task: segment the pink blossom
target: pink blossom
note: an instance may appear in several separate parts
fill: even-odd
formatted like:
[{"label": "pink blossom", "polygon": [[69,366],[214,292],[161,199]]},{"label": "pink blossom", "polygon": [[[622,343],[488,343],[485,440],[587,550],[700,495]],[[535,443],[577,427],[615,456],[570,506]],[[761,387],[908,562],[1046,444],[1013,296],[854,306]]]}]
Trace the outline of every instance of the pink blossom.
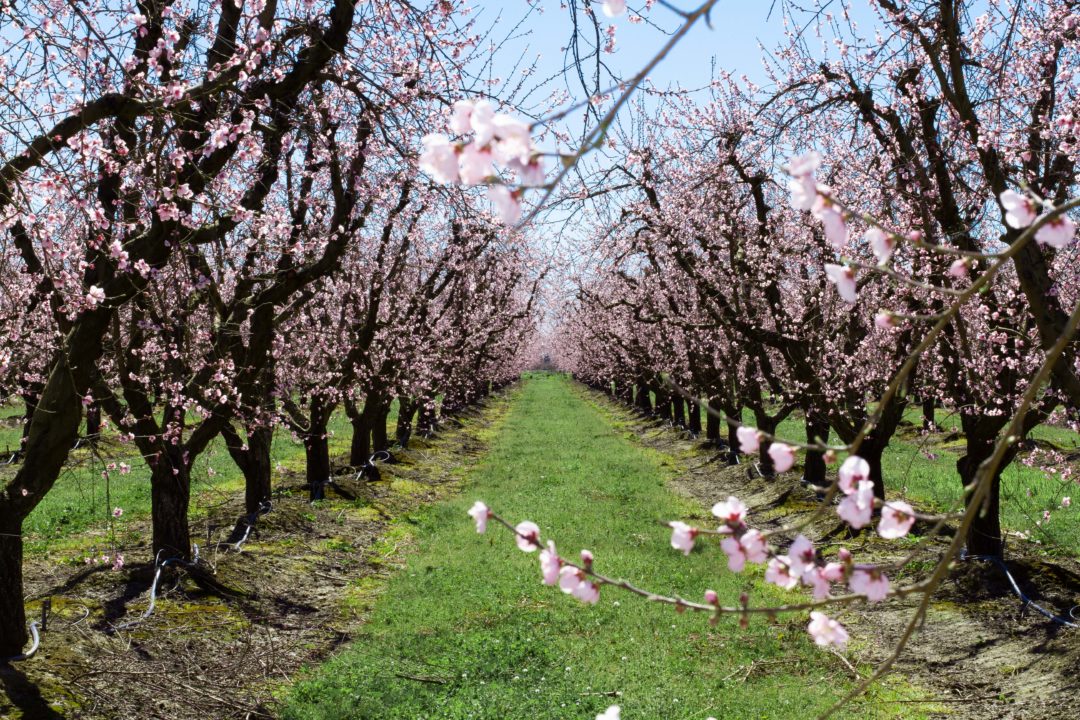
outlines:
[{"label": "pink blossom", "polygon": [[157,213],[160,219],[164,222],[173,221],[179,218],[179,211],[176,204],[169,202],[158,204]]},{"label": "pink blossom", "polygon": [[119,507],[115,507],[112,512],[113,517],[116,518],[120,518],[123,514],[123,509]]},{"label": "pink blossom", "polygon": [[768,558],[768,549],[766,540],[759,530],[755,529],[748,529],[739,538],[739,542],[748,561],[754,563],[764,563]]},{"label": "pink blossom", "polygon": [[785,472],[791,468],[794,464],[795,456],[795,448],[783,443],[774,443],[769,446],[768,453],[773,462],[777,472]]},{"label": "pink blossom", "polygon": [[422,137],[423,150],[419,163],[420,170],[431,176],[435,182],[442,184],[456,183],[459,179],[457,151],[444,134],[429,134]]},{"label": "pink blossom", "polygon": [[907,535],[915,521],[913,508],[907,503],[902,501],[892,501],[882,506],[881,519],[878,525],[878,534],[885,539],[895,539]]},{"label": "pink blossom", "polygon": [[741,572],[745,566],[746,556],[744,549],[738,539],[731,537],[726,537],[721,542],[721,548],[728,558],[728,569],[733,572]]},{"label": "pink blossom", "polygon": [[95,285],[91,285],[86,295],[86,302],[91,307],[95,307],[106,299],[105,291],[102,288]]},{"label": "pink blossom", "polygon": [[794,575],[799,576],[803,575],[807,570],[813,568],[816,552],[812,542],[801,533],[795,539],[788,550],[791,571]]},{"label": "pink blossom", "polygon": [[967,276],[970,265],[970,261],[966,258],[961,258],[952,262],[948,271],[948,274],[953,277],[961,280]]},{"label": "pink blossom", "polygon": [[1065,495],[1060,502],[1062,508],[1067,508],[1071,506],[1071,497]]},{"label": "pink blossom", "polygon": [[1057,249],[1061,249],[1068,246],[1075,238],[1076,226],[1072,219],[1062,214],[1049,220],[1036,231],[1035,238],[1038,243],[1049,245]]},{"label": "pink blossom", "polygon": [[123,568],[125,563],[123,554],[118,553],[114,556],[113,565],[113,570],[118,571]]},{"label": "pink blossom", "polygon": [[704,598],[707,603],[714,605],[719,605],[719,597],[715,590],[707,589],[704,594]]},{"label": "pink blossom", "polygon": [[[604,14],[608,17],[616,17],[621,15],[626,12],[627,6],[626,0],[604,0],[601,7]],[[613,720],[618,720],[617,713]],[[609,720],[607,717],[601,720]]]},{"label": "pink blossom", "polygon": [[839,582],[843,581],[846,575],[846,563],[829,562],[822,569],[822,577],[829,582]]},{"label": "pink blossom", "polygon": [[508,167],[517,173],[518,181],[520,185],[528,187],[535,187],[544,185],[546,181],[546,173],[541,158],[538,156],[530,158],[526,163],[518,159],[508,163]]},{"label": "pink blossom", "polygon": [[875,317],[875,325],[879,328],[890,331],[896,329],[897,325],[895,316],[891,311],[884,310],[877,313]]},{"label": "pink blossom", "polygon": [[999,197],[1000,203],[1006,212],[1005,221],[1011,228],[1020,229],[1030,226],[1035,220],[1037,213],[1037,205],[1033,200],[1012,190],[1005,190]]},{"label": "pink blossom", "polygon": [[453,111],[450,120],[448,124],[451,131],[458,135],[463,135],[471,131],[471,125],[470,120],[474,104],[472,100],[463,99],[455,102],[453,106]]},{"label": "pink blossom", "polygon": [[476,501],[467,513],[475,520],[477,533],[482,534],[486,533],[487,522],[491,514],[489,508],[481,501]]},{"label": "pink blossom", "polygon": [[758,431],[754,428],[742,426],[737,429],[736,433],[740,446],[740,451],[745,454],[752,454],[758,451],[761,437]]},{"label": "pink blossom", "polygon": [[572,595],[581,601],[588,604],[595,604],[599,597],[599,588],[587,578],[585,574],[577,568],[567,565],[561,568],[559,575],[559,586],[564,593]]},{"label": "pink blossom", "polygon": [[530,127],[527,123],[505,114],[497,114],[493,120],[494,136],[497,141],[494,145],[494,153],[497,160],[504,165],[513,161],[524,162],[529,162],[533,153],[532,141]]},{"label": "pink blossom", "polygon": [[822,221],[827,241],[839,252],[846,248],[848,240],[848,230],[844,219],[841,213],[831,206],[827,206],[816,213]]},{"label": "pink blossom", "polygon": [[512,225],[520,220],[522,213],[522,209],[516,194],[504,185],[498,184],[489,186],[488,191],[488,197],[495,208],[497,214],[502,222],[507,225]]},{"label": "pink blossom", "polygon": [[822,160],[822,156],[817,151],[810,151],[791,159],[788,165],[785,169],[792,177],[801,177],[809,175],[813,173],[820,167]]},{"label": "pink blossom", "polygon": [[683,551],[684,555],[689,555],[693,548],[698,530],[680,521],[674,521],[668,524],[672,529],[671,546],[676,549]]},{"label": "pink blossom", "polygon": [[849,589],[856,594],[863,595],[871,602],[878,602],[884,599],[888,594],[890,587],[889,581],[885,574],[876,569],[856,569],[849,580]]},{"label": "pink blossom", "polygon": [[493,157],[491,151],[478,146],[477,142],[466,144],[458,156],[458,165],[461,181],[467,185],[475,185],[480,184],[493,175]]},{"label": "pink blossom", "polygon": [[805,570],[801,577],[803,584],[812,588],[812,593],[815,600],[822,600],[828,597],[831,589],[829,580],[825,575],[824,569],[816,566]]},{"label": "pink blossom", "polygon": [[814,205],[817,199],[817,190],[815,181],[812,175],[806,175],[799,177],[793,177],[788,180],[788,187],[790,194],[790,201],[791,205],[794,209],[803,211],[810,210]]},{"label": "pink blossom", "polygon": [[842,650],[846,647],[849,637],[848,633],[839,623],[820,612],[815,611],[810,614],[811,620],[807,630],[817,645],[824,647],[832,645]]},{"label": "pink blossom", "polygon": [[790,560],[788,556],[784,555],[780,555],[772,558],[767,565],[765,575],[765,580],[782,588],[787,589],[791,589],[795,587],[799,581],[798,577],[791,572]]},{"label": "pink blossom", "polygon": [[856,455],[850,455],[841,466],[838,473],[839,477],[839,487],[844,493],[849,495],[855,491],[860,482],[870,479],[870,466],[866,460]]},{"label": "pink blossom", "polygon": [[481,100],[474,103],[470,116],[470,125],[475,134],[475,144],[481,147],[487,146],[495,136],[495,114],[494,107],[489,101]]},{"label": "pink blossom", "polygon": [[554,542],[549,540],[548,547],[540,552],[539,559],[542,573],[543,583],[547,585],[553,585],[557,583],[559,579],[559,575],[562,562],[557,554]]},{"label": "pink blossom", "polygon": [[872,517],[873,501],[873,483],[867,479],[858,483],[855,492],[846,496],[841,502],[837,509],[838,515],[854,529],[859,529],[870,523]]},{"label": "pink blossom", "polygon": [[728,525],[733,527],[737,527],[743,524],[747,509],[745,504],[732,495],[726,501],[715,503],[712,509],[712,513]]},{"label": "pink blossom", "polygon": [[518,548],[525,552],[535,552],[539,547],[539,527],[534,523],[530,521],[523,521],[515,527],[515,538]]},{"label": "pink blossom", "polygon": [[857,299],[855,277],[854,270],[850,267],[829,263],[824,264],[825,272],[829,280],[835,284],[842,299],[849,304],[854,304]]},{"label": "pink blossom", "polygon": [[863,236],[870,246],[872,251],[877,259],[879,264],[883,265],[889,260],[894,250],[895,245],[891,235],[876,227],[870,227]]}]

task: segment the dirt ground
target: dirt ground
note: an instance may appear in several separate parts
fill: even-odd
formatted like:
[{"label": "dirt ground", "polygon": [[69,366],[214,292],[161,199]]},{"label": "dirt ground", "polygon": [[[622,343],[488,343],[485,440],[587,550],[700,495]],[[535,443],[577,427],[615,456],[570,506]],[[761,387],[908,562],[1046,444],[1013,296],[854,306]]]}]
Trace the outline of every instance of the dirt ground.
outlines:
[{"label": "dirt ground", "polygon": [[[507,400],[497,396],[486,407],[449,422],[434,440],[415,439],[410,449],[383,466],[380,482],[357,483],[351,473],[339,475],[326,500],[312,506],[298,473],[277,477],[273,510],[261,518],[252,537],[238,551],[221,543],[243,511],[241,497],[216,510],[192,529],[201,546],[202,566],[220,586],[213,594],[200,588],[186,572],[170,572],[163,576],[154,613],[145,618],[154,566],[129,566],[119,573],[103,567],[60,566],[31,558],[26,568],[31,617],[48,597],[52,609],[39,653],[31,659],[0,670],[0,718],[30,720],[41,718],[202,720],[273,718],[275,693],[290,685],[304,665],[320,661],[345,642],[362,622],[389,575],[400,566],[412,540],[410,513],[455,491],[465,472],[484,454],[491,427],[504,416]],[[122,548],[128,559],[148,556],[147,546]]]},{"label": "dirt ground", "polygon": [[[999,570],[980,562],[961,562],[934,597],[930,613],[893,670],[926,691],[925,697],[904,701],[935,717],[963,720],[1077,720],[1080,716],[1080,630],[1063,627],[1022,605]],[[772,481],[754,477],[747,464],[729,467],[716,449],[673,428],[662,426],[584,387],[580,389],[641,443],[677,459],[676,490],[701,502],[702,513],[695,519],[710,525],[708,507],[731,494],[745,501],[757,527],[773,527],[811,512],[818,502],[814,493],[801,485],[799,473],[792,471]],[[1047,559],[1036,545],[1017,541],[1011,543],[1006,561],[1021,588],[1031,599],[1054,612],[1063,613],[1080,604],[1080,562],[1067,558]],[[834,615],[851,631],[853,664],[861,672],[888,657],[914,612],[915,599],[907,601],[854,605]],[[868,532],[840,541],[836,521],[817,522],[805,534],[827,551],[845,544],[858,558],[883,563],[897,560],[906,552]],[[892,580],[915,581],[945,548],[947,537],[925,538],[924,550],[903,576]]]}]

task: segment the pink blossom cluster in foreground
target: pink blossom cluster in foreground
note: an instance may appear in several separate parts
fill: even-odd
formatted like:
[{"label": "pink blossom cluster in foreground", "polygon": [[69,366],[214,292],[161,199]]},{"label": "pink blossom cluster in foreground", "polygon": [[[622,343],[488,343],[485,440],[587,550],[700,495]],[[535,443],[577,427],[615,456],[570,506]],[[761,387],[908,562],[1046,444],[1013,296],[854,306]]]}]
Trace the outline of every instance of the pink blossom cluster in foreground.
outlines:
[{"label": "pink blossom cluster in foreground", "polygon": [[501,182],[499,170],[515,173],[520,186],[538,186],[545,182],[545,172],[539,154],[533,146],[530,125],[503,113],[496,112],[493,104],[486,100],[460,100],[455,102],[448,124],[449,131],[462,139],[454,142],[444,133],[431,133],[422,137],[423,149],[420,159],[420,169],[437,182],[445,184],[488,185],[488,196],[501,220],[509,225],[520,220],[522,189],[512,190]]},{"label": "pink blossom cluster in foreground", "polygon": [[[716,530],[702,530],[681,521],[670,521],[672,547],[689,555],[699,534],[717,535],[731,571],[740,573],[748,563],[766,564],[765,581],[789,590],[802,585],[810,589],[815,600],[821,601],[832,597],[833,584],[845,584],[851,593],[864,596],[869,602],[880,602],[890,593],[890,580],[880,568],[855,563],[851,552],[841,547],[835,561],[825,562],[810,539],[798,534],[785,553],[774,552],[769,545],[767,535],[747,525],[747,507],[741,500],[733,496],[712,506],[712,513],[721,522]],[[558,585],[562,591],[587,604],[598,602],[600,585],[615,582],[593,572],[593,553],[582,549],[580,565],[569,562],[559,556],[554,542],[549,540],[543,550],[539,527],[529,520],[512,526],[497,516],[480,500],[467,511],[475,522],[478,533],[485,533],[491,518],[513,531],[518,548],[529,553],[538,551],[542,582],[547,585]],[[874,505],[873,487],[868,462],[857,456],[850,456],[840,468],[838,486],[845,496],[838,509],[840,517],[857,529],[869,523]],[[877,533],[892,540],[906,535],[915,521],[914,511],[906,502],[894,501],[883,506]],[[816,644],[846,647],[848,633],[839,623],[820,612],[814,611],[807,629]],[[762,436],[752,428],[740,428],[740,441],[755,445]],[[708,590],[705,594],[706,606],[695,606],[699,609],[719,608],[720,601],[716,591]],[[620,581],[617,585],[656,600],[660,597],[633,588]],[[685,609],[684,601],[667,599],[679,609]],[[744,595],[739,602],[745,609],[747,601]]]}]

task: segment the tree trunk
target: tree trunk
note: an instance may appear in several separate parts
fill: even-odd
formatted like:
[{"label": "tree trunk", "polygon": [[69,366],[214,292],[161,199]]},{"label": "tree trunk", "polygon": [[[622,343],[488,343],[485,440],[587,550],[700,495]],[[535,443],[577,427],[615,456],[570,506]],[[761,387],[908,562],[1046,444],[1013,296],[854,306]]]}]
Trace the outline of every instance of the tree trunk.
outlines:
[{"label": "tree trunk", "polygon": [[[824,461],[823,453],[809,450],[806,453],[803,480],[809,484],[818,487],[826,487],[828,483],[826,479],[826,465]],[[827,442],[830,430],[830,426],[827,420],[816,417],[813,412],[807,412],[805,422],[806,438],[808,443]]]},{"label": "tree trunk", "polygon": [[684,398],[679,395],[674,395],[671,400],[672,408],[672,418],[673,422],[677,427],[686,428],[687,424],[685,409],[686,404]]},{"label": "tree trunk", "polygon": [[350,417],[350,421],[352,429],[352,435],[350,447],[350,459],[349,464],[354,467],[359,467],[367,463],[371,454],[371,435],[370,418],[366,410]]},{"label": "tree trunk", "polygon": [[[776,474],[774,463],[768,451],[771,446],[771,442],[763,439],[760,444],[758,456],[759,464],[759,468],[762,476],[768,478],[773,478]],[[775,435],[776,428],[778,424],[775,420],[764,413],[757,413],[755,417],[758,430],[769,435]]]},{"label": "tree trunk", "polygon": [[389,403],[380,403],[375,414],[375,421],[372,430],[372,446],[375,451],[379,451],[388,450],[390,445],[387,429],[387,421],[390,411],[390,407]]},{"label": "tree trunk", "polygon": [[101,431],[101,411],[100,406],[96,403],[91,403],[86,410],[86,429],[85,436],[93,445],[99,439]]},{"label": "tree trunk", "polygon": [[[873,483],[874,489],[874,497],[883,502],[886,496],[883,474],[882,461],[887,442],[882,442],[871,433],[865,439],[859,449],[859,456],[866,460],[870,468],[870,479]],[[879,509],[875,509],[875,515],[879,513]]]},{"label": "tree trunk", "polygon": [[721,419],[719,415],[721,407],[720,399],[714,397],[709,399],[708,404],[711,411],[706,415],[706,439],[718,444],[721,438]]},{"label": "tree trunk", "polygon": [[191,542],[188,515],[190,495],[190,469],[178,450],[161,452],[152,463],[151,484],[153,550],[156,558],[159,552],[162,560],[175,557],[186,559],[190,558]]},{"label": "tree trunk", "polygon": [[421,399],[418,412],[417,429],[420,434],[425,436],[429,436],[434,433],[437,421],[436,414],[436,403],[433,397]]},{"label": "tree trunk", "polygon": [[936,401],[931,397],[923,399],[922,403],[923,425],[924,430],[933,431],[937,429],[935,414]]},{"label": "tree trunk", "polygon": [[398,445],[403,448],[407,448],[412,433],[413,419],[416,413],[416,403],[406,396],[399,396],[398,401],[399,405],[396,432],[396,438]]},{"label": "tree trunk", "polygon": [[21,654],[28,639],[27,632],[22,579],[23,546],[22,537],[22,521],[17,518],[3,518],[0,522],[0,657],[9,657]]},{"label": "tree trunk", "polygon": [[656,400],[654,410],[654,416],[665,422],[673,422],[673,408],[671,395],[662,382],[655,385],[655,394]]},{"label": "tree trunk", "polygon": [[[993,477],[987,480],[991,483],[984,507],[975,517],[967,532],[965,540],[969,554],[982,556],[1001,557],[1004,549],[1004,539],[1000,522],[1000,473],[1012,460],[1016,450],[1010,450],[1002,461]],[[994,440],[982,438],[975,432],[967,437],[966,454],[958,460],[956,466],[965,489],[971,486],[976,476],[979,465],[993,454]],[[969,502],[974,487],[965,492],[965,503]],[[964,422],[966,432],[969,423]]]},{"label": "tree trunk", "polygon": [[250,514],[259,512],[262,503],[270,500],[272,492],[272,467],[271,454],[273,434],[273,428],[259,427],[248,431],[248,468],[242,468],[245,478],[245,511]]},{"label": "tree trunk", "polygon": [[702,431],[701,414],[701,405],[696,401],[687,401],[687,417],[688,421],[687,426],[690,432],[696,436],[700,435]]},{"label": "tree trunk", "polygon": [[649,387],[647,383],[638,381],[635,398],[635,403],[640,412],[647,415],[651,415],[653,411],[653,405]]},{"label": "tree trunk", "polygon": [[309,488],[309,499],[313,501],[325,499],[325,486],[331,475],[331,468],[326,427],[325,422],[318,425],[313,424],[311,430],[304,438],[306,461],[306,478]]}]

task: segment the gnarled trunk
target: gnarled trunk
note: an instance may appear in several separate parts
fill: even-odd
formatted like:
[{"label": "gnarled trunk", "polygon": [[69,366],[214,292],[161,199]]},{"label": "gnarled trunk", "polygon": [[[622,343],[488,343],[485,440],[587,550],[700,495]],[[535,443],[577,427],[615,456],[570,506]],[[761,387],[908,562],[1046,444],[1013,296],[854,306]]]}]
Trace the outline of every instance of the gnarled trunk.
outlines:
[{"label": "gnarled trunk", "polygon": [[24,603],[22,573],[23,550],[22,533],[22,520],[16,517],[0,518],[0,657],[9,657],[21,654],[28,638]]},{"label": "gnarled trunk", "polygon": [[190,558],[191,542],[188,515],[190,496],[190,466],[184,461],[181,450],[169,449],[151,460],[152,540],[155,557],[160,553],[162,559],[177,557],[185,559]]}]

